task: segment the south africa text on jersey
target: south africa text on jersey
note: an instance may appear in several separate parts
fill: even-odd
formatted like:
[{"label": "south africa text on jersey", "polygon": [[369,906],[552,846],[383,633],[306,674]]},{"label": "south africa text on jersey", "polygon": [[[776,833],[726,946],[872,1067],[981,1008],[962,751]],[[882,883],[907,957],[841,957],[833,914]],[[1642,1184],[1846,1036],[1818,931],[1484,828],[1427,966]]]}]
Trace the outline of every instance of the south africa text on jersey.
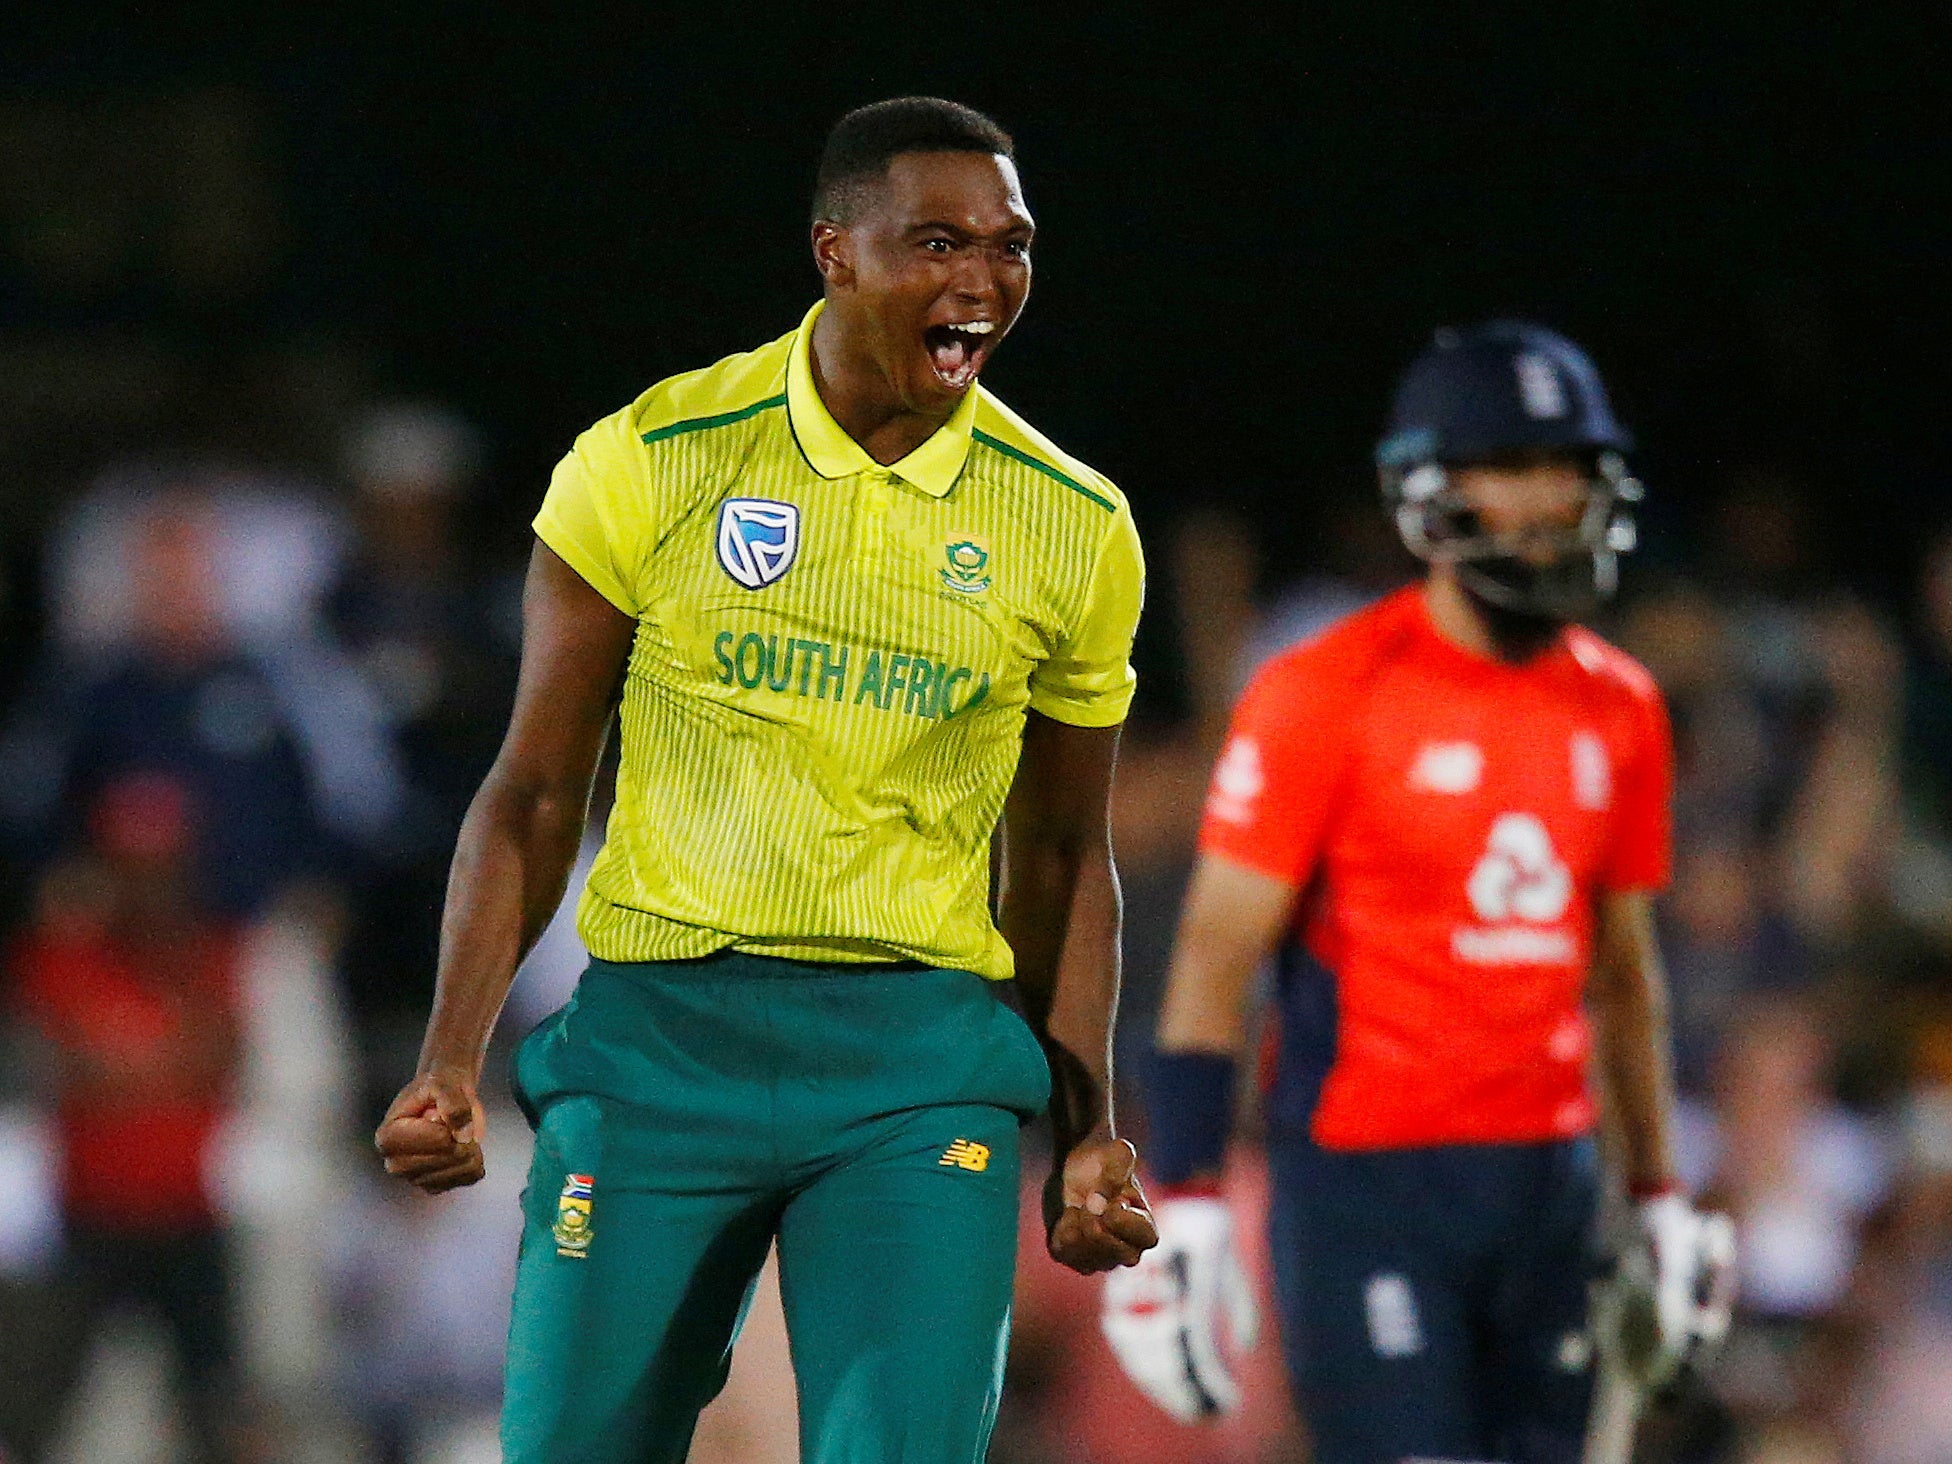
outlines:
[{"label": "south africa text on jersey", "polygon": [[925,718],[947,718],[963,714],[986,700],[991,688],[991,674],[935,662],[928,657],[790,637],[724,630],[714,640],[719,682],[754,689],[763,686],[776,693],[870,705]]}]

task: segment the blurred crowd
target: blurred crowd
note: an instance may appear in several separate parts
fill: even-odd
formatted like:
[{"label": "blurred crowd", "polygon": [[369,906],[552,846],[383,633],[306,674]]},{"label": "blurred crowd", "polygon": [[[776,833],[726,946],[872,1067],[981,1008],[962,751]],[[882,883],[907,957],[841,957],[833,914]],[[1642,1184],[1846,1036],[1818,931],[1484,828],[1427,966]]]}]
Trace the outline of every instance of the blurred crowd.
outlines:
[{"label": "blurred crowd", "polygon": [[[0,1387],[0,1444],[23,1459],[132,1457],[129,1444],[87,1440],[91,1393],[127,1374],[128,1347],[159,1358],[169,1406],[137,1434],[201,1460],[309,1457],[291,1441],[313,1436],[366,1439],[348,1458],[425,1459],[424,1437],[493,1416],[503,1325],[494,1301],[512,1280],[509,1230],[523,1166],[519,1119],[492,1124],[496,1147],[514,1146],[482,1193],[446,1207],[385,1183],[359,1143],[381,1098],[408,1069],[428,998],[445,865],[461,812],[493,753],[513,685],[520,564],[474,565],[456,522],[474,478],[475,436],[450,412],[397,403],[363,412],[347,427],[338,484],[301,482],[210,460],[116,464],[65,507],[43,545],[44,634],[0,721],[0,858],[5,861],[6,1189],[0,1196],[7,1385]],[[511,1021],[548,1010],[576,974],[557,934],[543,952],[548,978],[522,983]]]}]

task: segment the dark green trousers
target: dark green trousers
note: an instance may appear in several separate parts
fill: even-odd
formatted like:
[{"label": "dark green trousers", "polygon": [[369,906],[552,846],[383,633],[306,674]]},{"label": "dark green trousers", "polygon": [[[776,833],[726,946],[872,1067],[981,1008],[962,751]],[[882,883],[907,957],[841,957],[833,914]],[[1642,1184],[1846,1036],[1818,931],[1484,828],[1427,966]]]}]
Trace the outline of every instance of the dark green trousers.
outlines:
[{"label": "dark green trousers", "polygon": [[1048,1102],[1048,1068],[1027,1026],[980,976],[934,968],[826,965],[726,954],[702,961],[624,965],[593,961],[570,1004],[527,1037],[516,1055],[516,1090],[536,1129],[510,1340],[502,1431],[505,1464],[677,1464],[685,1458],[698,1412],[723,1386],[733,1342],[769,1245],[778,1240],[783,1298],[797,1380],[804,1464],[973,1464],[983,1458],[998,1401],[1013,1282],[1021,1125]]}]

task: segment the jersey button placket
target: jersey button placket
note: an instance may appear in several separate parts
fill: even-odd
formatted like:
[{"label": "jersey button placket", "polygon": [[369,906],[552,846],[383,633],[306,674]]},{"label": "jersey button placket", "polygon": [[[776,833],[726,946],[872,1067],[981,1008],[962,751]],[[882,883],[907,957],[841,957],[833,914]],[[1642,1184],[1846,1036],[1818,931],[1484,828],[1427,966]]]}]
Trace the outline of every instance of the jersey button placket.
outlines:
[{"label": "jersey button placket", "polygon": [[872,471],[859,475],[856,493],[856,518],[854,539],[857,557],[864,560],[880,556],[885,546],[887,521],[891,499],[892,475],[884,471]]}]

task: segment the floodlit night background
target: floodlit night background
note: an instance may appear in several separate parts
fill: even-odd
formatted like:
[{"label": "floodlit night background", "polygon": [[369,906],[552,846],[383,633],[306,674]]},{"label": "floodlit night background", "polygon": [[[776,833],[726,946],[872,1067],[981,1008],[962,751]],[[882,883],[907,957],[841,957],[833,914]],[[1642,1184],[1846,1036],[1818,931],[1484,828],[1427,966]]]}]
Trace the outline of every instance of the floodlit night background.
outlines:
[{"label": "floodlit night background", "polygon": [[[1672,703],[1680,758],[1677,884],[1664,903],[1690,1180],[1735,1214],[1744,1236],[1744,1309],[1732,1344],[1646,1430],[1650,1459],[1907,1461],[1952,1458],[1952,462],[1944,13],[1925,5],[1431,6],[1335,0],[1296,12],[1190,11],[1168,24],[1132,7],[584,6],[557,25],[495,7],[261,7],[39,6],[0,36],[0,1332],[0,1460],[177,1464],[205,1441],[239,1462],[466,1464],[496,1459],[493,1423],[527,1131],[511,1107],[491,1111],[489,1180],[441,1201],[384,1183],[366,1136],[411,1066],[431,988],[439,898],[458,820],[497,743],[512,692],[528,517],[573,435],[656,381],[791,330],[818,289],[804,235],[813,167],[826,128],[860,102],[926,91],[986,109],[1013,133],[1039,235],[1033,299],[985,382],[1131,495],[1153,573],[1115,819],[1130,908],[1124,1051],[1143,1049],[1218,727],[1252,663],[1411,574],[1378,507],[1368,458],[1395,375],[1437,326],[1504,314],[1539,318],[1590,349],[1641,446],[1643,546],[1602,629],[1650,665]],[[1242,1464],[1306,1459],[1269,1340],[1247,1365],[1249,1409],[1220,1429],[1179,1431],[1127,1387],[1096,1334],[1096,1285],[1061,1272],[1027,1247],[997,1464]],[[793,1459],[785,1339],[763,1300],[694,1460]],[[559,926],[524,969],[502,1028],[516,1036],[567,994],[581,951]],[[139,1000],[103,968],[102,942],[131,941],[153,987]],[[1234,1179],[1250,1208],[1262,1187],[1249,1113]]]}]

